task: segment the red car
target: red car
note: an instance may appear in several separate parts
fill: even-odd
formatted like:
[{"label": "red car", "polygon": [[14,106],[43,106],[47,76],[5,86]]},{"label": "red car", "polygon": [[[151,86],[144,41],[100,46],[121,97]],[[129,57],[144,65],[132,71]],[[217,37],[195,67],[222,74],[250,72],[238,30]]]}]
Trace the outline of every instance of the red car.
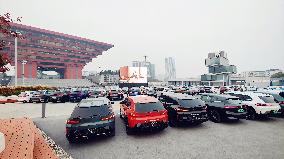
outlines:
[{"label": "red car", "polygon": [[120,117],[125,120],[126,126],[126,132],[128,135],[138,130],[147,130],[145,131],[151,130],[149,131],[156,130],[162,130],[168,127],[168,116],[167,111],[159,100],[153,97],[142,95],[140,96],[130,96],[120,103],[121,104],[120,109]]}]

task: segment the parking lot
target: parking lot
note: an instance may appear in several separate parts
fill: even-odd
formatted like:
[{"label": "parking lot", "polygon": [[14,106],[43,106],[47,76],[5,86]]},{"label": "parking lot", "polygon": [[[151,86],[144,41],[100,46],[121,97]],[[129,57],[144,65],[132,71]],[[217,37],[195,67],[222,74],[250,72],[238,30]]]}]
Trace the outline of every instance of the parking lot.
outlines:
[{"label": "parking lot", "polygon": [[[190,127],[168,128],[161,132],[151,133],[142,133],[130,136],[126,135],[124,124],[120,118],[116,116],[116,136],[111,138],[99,137],[90,141],[86,141],[76,144],[69,144],[65,137],[65,123],[76,103],[60,103],[56,104],[50,103],[47,104],[46,114],[47,118],[41,119],[41,104],[27,103],[28,104],[17,103],[11,104],[0,105],[0,118],[23,117],[31,117],[39,128],[46,132],[53,140],[75,159],[104,158],[169,158],[261,158],[265,159],[269,158],[280,159],[284,156],[284,118],[271,118],[268,120],[255,121],[241,120],[218,124],[209,121],[198,126]],[[116,114],[119,112],[119,104],[115,101],[114,108]]]}]

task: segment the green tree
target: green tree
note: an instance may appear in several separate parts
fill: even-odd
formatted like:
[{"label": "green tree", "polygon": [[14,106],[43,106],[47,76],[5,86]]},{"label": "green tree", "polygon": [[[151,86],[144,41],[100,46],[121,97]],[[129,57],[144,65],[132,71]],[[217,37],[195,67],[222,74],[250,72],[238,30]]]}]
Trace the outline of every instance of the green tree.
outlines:
[{"label": "green tree", "polygon": [[283,72],[279,72],[274,74],[270,77],[275,78],[280,78],[284,77],[284,73]]}]

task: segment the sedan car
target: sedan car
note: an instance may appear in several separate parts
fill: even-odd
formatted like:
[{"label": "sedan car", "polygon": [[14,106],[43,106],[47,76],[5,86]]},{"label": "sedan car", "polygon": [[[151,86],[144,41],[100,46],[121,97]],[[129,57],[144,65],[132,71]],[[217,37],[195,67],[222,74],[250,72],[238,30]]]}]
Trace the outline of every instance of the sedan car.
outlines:
[{"label": "sedan car", "polygon": [[112,109],[112,104],[107,98],[101,97],[97,97],[99,98],[93,98],[83,99],[74,109],[71,115],[67,121],[66,124],[66,137],[70,143],[78,141],[77,140],[77,139],[84,138],[88,139],[95,136],[100,135],[115,136],[115,117],[114,113]]},{"label": "sedan car", "polygon": [[201,100],[203,100],[207,106],[208,115],[210,120],[214,122],[219,123],[233,118],[236,119],[242,119],[246,118],[247,112],[247,106],[242,104],[242,100],[241,102],[238,97],[227,95],[221,95],[209,93],[207,95],[207,93],[201,95]]}]

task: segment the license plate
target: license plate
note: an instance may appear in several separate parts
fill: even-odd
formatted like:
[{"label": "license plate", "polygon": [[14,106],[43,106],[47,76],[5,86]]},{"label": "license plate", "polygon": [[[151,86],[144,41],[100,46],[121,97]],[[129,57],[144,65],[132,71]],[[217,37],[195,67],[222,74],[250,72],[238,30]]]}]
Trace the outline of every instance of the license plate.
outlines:
[{"label": "license plate", "polygon": [[244,109],[238,109],[239,114],[240,113],[244,112]]}]

